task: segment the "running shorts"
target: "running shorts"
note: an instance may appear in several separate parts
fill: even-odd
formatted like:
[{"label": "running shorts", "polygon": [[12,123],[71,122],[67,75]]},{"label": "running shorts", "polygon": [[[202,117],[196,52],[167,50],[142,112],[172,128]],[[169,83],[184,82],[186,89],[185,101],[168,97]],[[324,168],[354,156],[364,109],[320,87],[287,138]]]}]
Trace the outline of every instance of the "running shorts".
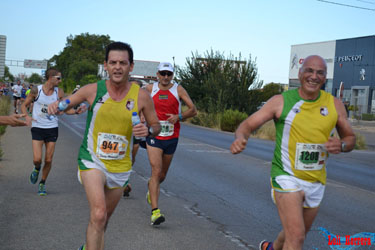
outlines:
[{"label": "running shorts", "polygon": [[78,166],[78,174],[77,172],[79,182],[82,184],[81,173],[83,171],[89,171],[92,169],[97,169],[104,173],[106,179],[105,184],[106,188],[113,189],[125,187],[128,183],[132,170],[126,172],[118,173],[113,173],[109,172],[104,168],[96,164],[92,164],[89,166],[85,166],[89,169],[83,170],[81,170]]},{"label": "running shorts", "polygon": [[281,175],[271,179],[271,186],[272,184],[271,194],[273,202],[275,203],[275,199],[274,194],[275,191],[280,192],[291,192],[304,191],[305,194],[303,206],[305,208],[314,208],[319,207],[324,195],[325,187],[322,183],[318,182],[311,183],[297,178],[294,176],[285,175]]},{"label": "running shorts", "polygon": [[56,142],[58,137],[58,127],[52,128],[43,128],[33,127],[31,128],[32,140],[35,140],[47,142]]},{"label": "running shorts", "polygon": [[175,138],[167,140],[161,140],[154,138],[147,137],[146,139],[147,145],[154,147],[156,147],[162,149],[164,154],[174,154],[175,150],[176,150],[178,142],[178,138]]}]

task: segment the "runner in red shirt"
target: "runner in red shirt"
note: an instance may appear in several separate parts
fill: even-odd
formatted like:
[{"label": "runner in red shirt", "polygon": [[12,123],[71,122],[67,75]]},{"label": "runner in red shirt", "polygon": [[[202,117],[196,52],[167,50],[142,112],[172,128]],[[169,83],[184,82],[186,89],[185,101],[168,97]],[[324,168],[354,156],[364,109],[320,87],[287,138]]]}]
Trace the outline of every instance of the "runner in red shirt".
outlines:
[{"label": "runner in red shirt", "polygon": [[[181,120],[195,116],[197,112],[194,104],[185,89],[180,85],[173,81],[174,69],[171,63],[163,62],[158,67],[157,77],[159,81],[145,87],[149,91],[153,100],[156,112],[162,128],[161,132],[155,138],[147,137],[147,150],[149,159],[151,166],[151,177],[148,182],[147,200],[152,209],[151,218],[152,225],[158,225],[166,220],[158,207],[158,202],[160,190],[160,185],[165,179],[175,151],[177,147]],[[185,103],[188,108],[185,112],[181,112],[181,100]]]}]

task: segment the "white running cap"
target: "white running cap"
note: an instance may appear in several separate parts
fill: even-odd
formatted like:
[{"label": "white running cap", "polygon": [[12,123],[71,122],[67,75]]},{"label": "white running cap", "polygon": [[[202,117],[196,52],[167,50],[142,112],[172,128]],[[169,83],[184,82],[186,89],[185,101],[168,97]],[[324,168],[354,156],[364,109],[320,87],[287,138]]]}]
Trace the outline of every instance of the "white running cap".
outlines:
[{"label": "white running cap", "polygon": [[161,62],[158,67],[158,71],[169,71],[173,73],[174,71],[174,69],[171,63],[167,62]]}]

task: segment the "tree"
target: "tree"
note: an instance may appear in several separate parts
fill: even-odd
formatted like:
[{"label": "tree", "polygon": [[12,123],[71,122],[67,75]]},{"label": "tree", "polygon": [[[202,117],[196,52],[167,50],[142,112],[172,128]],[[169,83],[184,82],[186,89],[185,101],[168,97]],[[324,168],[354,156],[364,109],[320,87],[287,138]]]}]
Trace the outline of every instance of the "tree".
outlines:
[{"label": "tree", "polygon": [[271,83],[264,86],[263,89],[254,89],[250,90],[251,102],[248,107],[249,113],[250,114],[257,111],[259,106],[262,102],[266,102],[268,100],[273,96],[279,94],[283,92],[283,88],[280,84],[272,83]]},{"label": "tree", "polygon": [[28,78],[27,79],[28,82],[31,83],[42,83],[42,79],[43,80],[41,76],[40,75],[36,73],[32,73],[32,75]]},{"label": "tree", "polygon": [[248,106],[250,101],[250,94],[249,87],[254,84],[261,84],[258,80],[258,74],[255,60],[252,62],[251,55],[248,61],[242,59],[241,54],[237,57],[230,55],[227,59],[223,54],[218,51],[215,52],[211,50],[206,52],[203,58],[198,53],[192,54],[192,58],[187,58],[186,67],[177,69],[177,76],[181,81],[181,83],[186,89],[199,110],[216,113],[221,112],[228,109],[237,110],[248,113]]},{"label": "tree", "polygon": [[66,45],[61,53],[52,57],[49,61],[49,67],[53,66],[61,72],[63,77],[63,81],[62,85],[65,91],[73,89],[76,84],[82,84],[81,81],[86,75],[97,75],[98,65],[99,64],[103,63],[105,56],[105,47],[112,42],[108,35],[94,35],[87,33],[83,33],[74,37],[71,35],[67,37]]},{"label": "tree", "polygon": [[281,85],[276,83],[271,82],[263,87],[263,92],[262,90],[263,95],[262,97],[262,101],[266,101],[272,97],[273,96],[279,94],[283,92],[283,89]]},{"label": "tree", "polygon": [[5,81],[14,82],[14,76],[10,73],[9,68],[9,67],[5,65],[4,73],[4,77],[0,80]]}]

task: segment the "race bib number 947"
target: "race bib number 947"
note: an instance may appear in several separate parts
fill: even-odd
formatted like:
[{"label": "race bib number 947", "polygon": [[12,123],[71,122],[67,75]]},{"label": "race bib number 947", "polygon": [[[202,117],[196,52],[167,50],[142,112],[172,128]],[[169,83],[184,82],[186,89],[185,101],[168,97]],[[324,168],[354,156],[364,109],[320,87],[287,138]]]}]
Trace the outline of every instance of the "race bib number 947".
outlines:
[{"label": "race bib number 947", "polygon": [[325,162],[328,156],[328,153],[325,148],[323,144],[313,144],[297,143],[296,150],[295,165],[295,169],[308,171],[309,170],[320,170],[325,164]]},{"label": "race bib number 947", "polygon": [[128,143],[125,136],[115,134],[105,133],[98,133],[97,146],[96,154],[100,159],[111,160],[117,160],[122,159],[126,156],[125,155],[127,149]]}]

